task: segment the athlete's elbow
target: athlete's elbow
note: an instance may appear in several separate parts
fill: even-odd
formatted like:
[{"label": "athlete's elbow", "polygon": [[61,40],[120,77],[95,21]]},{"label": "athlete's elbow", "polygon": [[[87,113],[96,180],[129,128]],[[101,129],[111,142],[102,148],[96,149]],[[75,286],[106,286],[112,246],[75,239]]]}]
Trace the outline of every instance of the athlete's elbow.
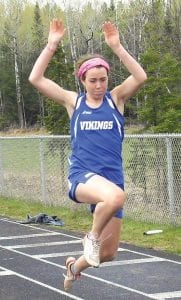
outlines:
[{"label": "athlete's elbow", "polygon": [[146,82],[148,78],[146,72],[143,70],[142,74],[140,74],[140,80],[139,78],[140,81],[141,86],[142,85]]},{"label": "athlete's elbow", "polygon": [[36,83],[36,77],[31,73],[28,78],[28,81],[33,85],[37,84]]},{"label": "athlete's elbow", "polygon": [[40,78],[39,78],[31,73],[28,78],[28,81],[36,88],[38,88],[40,84]]}]

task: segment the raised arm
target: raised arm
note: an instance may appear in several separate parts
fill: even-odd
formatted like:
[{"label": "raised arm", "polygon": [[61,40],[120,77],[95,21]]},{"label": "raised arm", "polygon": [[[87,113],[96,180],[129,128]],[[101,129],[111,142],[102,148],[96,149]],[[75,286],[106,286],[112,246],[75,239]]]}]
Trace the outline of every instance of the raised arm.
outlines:
[{"label": "raised arm", "polygon": [[105,22],[103,25],[103,31],[105,39],[105,41],[107,44],[118,57],[123,64],[131,74],[125,81],[116,87],[111,91],[111,93],[117,105],[121,104],[120,102],[124,103],[128,98],[135,94],[137,90],[141,87],[147,78],[147,76],[145,72],[138,62],[125,50],[120,41],[119,34],[119,33],[115,25],[110,22]]},{"label": "raised arm", "polygon": [[77,95],[75,92],[67,91],[51,80],[45,77],[44,74],[60,42],[64,36],[65,32],[65,28],[63,22],[56,19],[54,19],[50,24],[49,34],[48,38],[48,42],[47,44],[36,61],[29,77],[30,83],[35,87],[43,94],[48,97],[65,106],[73,107],[75,103],[76,95]]}]

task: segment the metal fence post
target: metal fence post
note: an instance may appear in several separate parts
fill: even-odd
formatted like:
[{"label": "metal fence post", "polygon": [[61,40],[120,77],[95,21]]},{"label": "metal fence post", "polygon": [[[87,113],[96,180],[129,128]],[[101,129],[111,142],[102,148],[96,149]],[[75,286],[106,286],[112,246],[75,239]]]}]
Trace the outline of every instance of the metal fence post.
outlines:
[{"label": "metal fence post", "polygon": [[47,195],[46,184],[46,173],[44,161],[44,147],[42,138],[40,138],[39,146],[40,154],[40,173],[41,179],[40,177],[41,183],[41,191],[42,201],[46,206],[48,203]]},{"label": "metal fence post", "polygon": [[2,193],[3,192],[4,184],[4,179],[3,168],[3,164],[2,149],[2,145],[0,140],[0,192]]},{"label": "metal fence post", "polygon": [[172,224],[176,224],[176,220],[175,205],[174,185],[173,172],[172,152],[172,141],[171,137],[166,137],[167,155],[167,171],[168,187],[169,203],[169,207],[170,221]]}]

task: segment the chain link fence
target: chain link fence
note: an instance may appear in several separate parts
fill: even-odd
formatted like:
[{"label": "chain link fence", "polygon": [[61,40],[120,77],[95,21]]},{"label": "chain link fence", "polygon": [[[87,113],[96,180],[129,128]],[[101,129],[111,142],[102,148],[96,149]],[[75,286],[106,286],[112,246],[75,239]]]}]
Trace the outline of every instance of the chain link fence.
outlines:
[{"label": "chain link fence", "polygon": [[[128,195],[124,210],[126,216],[142,221],[179,225],[181,224],[181,207],[180,203],[181,195],[181,167],[180,163],[181,149],[181,134],[160,134],[158,135],[126,135],[123,148],[123,159],[125,175],[125,188]],[[78,206],[68,199],[68,187],[67,183],[68,165],[67,159],[70,152],[70,136],[31,136],[29,137],[0,137],[0,196],[26,199],[32,201],[40,201],[46,205],[63,206],[74,208]],[[80,209],[85,209],[86,205],[79,205]]]}]

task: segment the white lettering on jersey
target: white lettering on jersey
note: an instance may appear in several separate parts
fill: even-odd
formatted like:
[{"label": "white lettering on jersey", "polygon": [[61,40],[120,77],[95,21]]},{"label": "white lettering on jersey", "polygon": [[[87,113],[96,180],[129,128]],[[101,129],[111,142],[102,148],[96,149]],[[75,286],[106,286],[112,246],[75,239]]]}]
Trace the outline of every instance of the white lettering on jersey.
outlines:
[{"label": "white lettering on jersey", "polygon": [[81,120],[80,125],[81,130],[109,130],[113,128],[113,121],[82,121]]},{"label": "white lettering on jersey", "polygon": [[92,112],[90,111],[83,111],[82,114],[92,114]]}]

